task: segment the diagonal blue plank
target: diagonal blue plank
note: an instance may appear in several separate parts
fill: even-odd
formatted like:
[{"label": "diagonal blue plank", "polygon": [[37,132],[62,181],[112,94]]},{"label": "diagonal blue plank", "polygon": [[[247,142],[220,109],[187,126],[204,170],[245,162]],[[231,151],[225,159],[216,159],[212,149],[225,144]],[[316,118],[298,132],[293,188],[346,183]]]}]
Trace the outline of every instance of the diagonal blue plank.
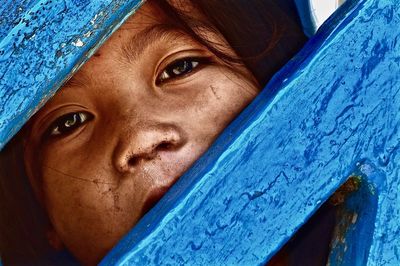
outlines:
[{"label": "diagonal blue plank", "polygon": [[62,1],[45,0],[21,1],[17,4],[13,1],[8,1],[0,6],[0,136],[0,150],[37,109],[41,107],[60,86],[62,82],[72,75],[120,24],[141,4],[141,0],[105,0],[87,1],[66,0]]},{"label": "diagonal blue plank", "polygon": [[359,231],[373,228],[367,244],[362,247],[363,260],[352,258],[334,262],[338,264],[399,265],[400,261],[399,251],[400,243],[400,166],[400,131],[400,4],[394,0],[366,0],[356,4],[349,4],[341,9],[342,15],[331,19],[297,56],[282,70],[259,96],[226,130],[206,154],[196,164],[110,253],[100,265],[174,265],[179,264],[202,265],[253,265],[265,263],[342,183],[358,169],[370,187],[370,214],[364,216],[364,224]]}]

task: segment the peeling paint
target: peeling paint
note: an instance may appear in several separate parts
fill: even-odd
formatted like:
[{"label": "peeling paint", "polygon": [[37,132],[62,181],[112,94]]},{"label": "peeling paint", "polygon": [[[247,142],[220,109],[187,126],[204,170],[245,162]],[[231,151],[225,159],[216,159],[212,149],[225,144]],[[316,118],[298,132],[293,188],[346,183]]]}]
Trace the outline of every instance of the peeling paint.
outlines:
[{"label": "peeling paint", "polygon": [[84,44],[81,39],[78,38],[75,42],[72,42],[72,45],[77,47],[81,47],[85,45]]}]

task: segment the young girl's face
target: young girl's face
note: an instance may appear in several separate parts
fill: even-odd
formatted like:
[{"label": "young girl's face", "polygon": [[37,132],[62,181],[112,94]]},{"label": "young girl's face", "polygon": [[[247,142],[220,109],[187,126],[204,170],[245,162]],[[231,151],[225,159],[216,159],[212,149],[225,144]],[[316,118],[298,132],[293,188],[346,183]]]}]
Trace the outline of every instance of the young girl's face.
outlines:
[{"label": "young girl's face", "polygon": [[[83,263],[90,264],[98,262],[124,234],[128,232],[149,209],[206,150],[228,124],[255,96],[259,90],[257,83],[245,67],[239,65],[229,67],[205,47],[196,42],[188,35],[173,27],[162,24],[165,18],[161,11],[151,3],[147,3],[115,33],[81,69],[34,117],[26,148],[25,157],[27,172],[34,189],[47,211],[53,228],[49,229],[53,245],[61,243]],[[235,54],[221,36],[210,32],[202,32],[206,37],[230,55]],[[194,16],[198,15],[195,10],[185,10]]]}]

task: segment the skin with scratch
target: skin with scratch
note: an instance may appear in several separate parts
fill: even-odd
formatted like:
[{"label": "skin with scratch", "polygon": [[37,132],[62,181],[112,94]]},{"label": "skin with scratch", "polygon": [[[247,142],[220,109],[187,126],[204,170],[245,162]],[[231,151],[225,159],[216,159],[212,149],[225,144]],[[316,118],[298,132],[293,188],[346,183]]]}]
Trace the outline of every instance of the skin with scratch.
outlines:
[{"label": "skin with scratch", "polygon": [[[161,11],[148,2],[102,46],[97,53],[81,69],[32,119],[30,133],[26,143],[25,160],[28,176],[37,195],[47,211],[53,228],[49,229],[51,243],[58,248],[67,248],[82,264],[91,265],[97,263],[119,240],[205,151],[228,124],[258,93],[260,87],[247,69],[241,65],[228,66],[203,46],[194,41],[187,35],[173,28],[157,27],[164,19]],[[54,123],[67,114],[84,114],[89,118],[66,133],[60,133]],[[170,66],[184,58],[199,62],[191,70],[165,79],[165,70],[181,70]],[[225,53],[235,55],[220,35],[205,32],[206,37],[224,49]],[[196,10],[187,10],[195,15]]]}]

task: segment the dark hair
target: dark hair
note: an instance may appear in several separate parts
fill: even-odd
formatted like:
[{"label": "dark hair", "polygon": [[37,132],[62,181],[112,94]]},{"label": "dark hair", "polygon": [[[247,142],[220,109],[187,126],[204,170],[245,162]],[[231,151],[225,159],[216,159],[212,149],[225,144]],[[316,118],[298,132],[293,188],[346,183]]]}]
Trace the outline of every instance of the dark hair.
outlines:
[{"label": "dark hair", "polygon": [[[189,15],[180,12],[176,4],[172,5],[167,1],[156,1],[155,1],[169,17],[174,24],[190,35],[197,41],[205,46],[220,58],[230,63],[244,63],[247,68],[251,71],[261,86],[265,85],[275,72],[281,68],[303,45],[307,39],[303,32],[296,12],[294,12],[295,6],[291,0],[283,0],[279,1],[271,0],[238,0],[234,1],[228,0],[201,0],[191,1],[193,6],[208,19],[206,22],[194,19]],[[227,55],[205,37],[202,33],[202,27],[217,33],[222,34],[236,53],[238,54],[239,58],[233,58]]]},{"label": "dark hair", "polygon": [[4,149],[0,154],[0,221],[0,242],[1,258],[5,264],[22,264],[28,261],[39,261],[44,254],[50,254],[52,250],[46,238],[46,233],[49,223],[44,210],[39,203],[35,196],[26,174],[23,157],[23,147],[22,132],[20,132]]},{"label": "dark hair", "polygon": [[[306,40],[295,13],[289,14],[294,7],[290,5],[287,11],[272,0],[194,0],[190,3],[203,14],[208,21],[198,21],[186,14],[180,12],[176,5],[172,5],[168,0],[153,0],[165,13],[170,21],[175,24],[222,59],[230,63],[242,62],[250,70],[261,85],[265,85],[272,75],[288,61],[302,46]],[[51,262],[45,262],[42,257],[49,257],[53,251],[46,237],[46,233],[49,223],[46,213],[37,200],[24,170],[23,149],[23,130],[4,148],[0,155],[0,252],[4,264],[18,264],[35,261],[39,264],[51,264]],[[233,58],[225,54],[214,44],[202,36],[198,29],[205,26],[209,30],[221,33],[240,58]]]}]

